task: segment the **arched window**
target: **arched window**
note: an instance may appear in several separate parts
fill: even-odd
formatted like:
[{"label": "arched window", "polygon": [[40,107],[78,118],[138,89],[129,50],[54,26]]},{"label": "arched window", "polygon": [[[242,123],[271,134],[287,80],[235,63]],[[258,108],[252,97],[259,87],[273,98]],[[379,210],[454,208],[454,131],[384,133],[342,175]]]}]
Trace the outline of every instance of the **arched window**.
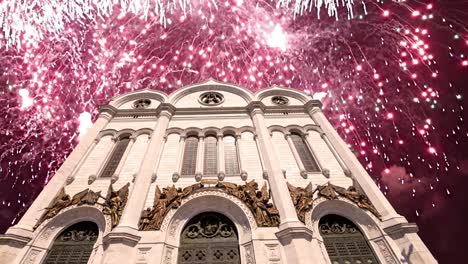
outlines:
[{"label": "arched window", "polygon": [[320,170],[318,165],[314,157],[303,138],[299,135],[292,132],[291,137],[291,138],[296,149],[298,153],[306,171],[309,172],[319,172]]},{"label": "arched window", "polygon": [[352,264],[356,264],[360,263],[364,264],[374,264],[379,263],[368,243],[364,236],[354,223],[343,217],[336,215],[326,215],[320,219],[319,226],[320,234],[322,235],[324,243],[332,264],[342,264],[347,263]]},{"label": "arched window", "polygon": [[80,222],[69,227],[59,235],[53,244],[51,249],[48,253],[44,262],[46,264],[58,264],[56,263],[65,264],[69,263],[78,264],[84,264],[88,263],[89,258],[99,234],[97,225],[92,222]]},{"label": "arched window", "polygon": [[217,139],[213,136],[207,136],[204,142],[204,159],[203,174],[206,175],[216,175],[218,170],[217,165],[218,156],[217,155]]},{"label": "arched window", "polygon": [[182,231],[180,241],[181,241],[178,253],[178,264],[193,264],[197,263],[210,264],[214,263],[233,264],[240,264],[239,247],[239,243],[237,231],[232,221],[223,215],[212,212],[208,212],[197,215],[189,221]]},{"label": "arched window", "polygon": [[106,165],[101,174],[101,177],[112,177],[115,172],[130,141],[129,135],[118,139],[110,157],[106,164]]},{"label": "arched window", "polygon": [[236,139],[232,136],[225,136],[223,139],[224,146],[225,164],[225,171],[226,175],[233,175],[240,174],[239,169],[238,152],[237,154]]},{"label": "arched window", "polygon": [[181,175],[195,175],[196,165],[197,156],[198,144],[198,138],[193,136],[191,136],[186,139],[182,165]]}]

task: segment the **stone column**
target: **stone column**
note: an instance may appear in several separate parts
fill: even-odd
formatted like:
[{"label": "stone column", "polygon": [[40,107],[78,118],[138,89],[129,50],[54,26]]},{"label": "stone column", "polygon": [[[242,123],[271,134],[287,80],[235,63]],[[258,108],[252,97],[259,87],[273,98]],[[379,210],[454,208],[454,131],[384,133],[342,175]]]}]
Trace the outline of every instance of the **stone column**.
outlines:
[{"label": "stone column", "polygon": [[202,178],[203,173],[204,157],[204,136],[202,135],[200,136],[199,137],[199,142],[197,151],[196,170],[195,177],[197,181],[200,181]]},{"label": "stone column", "polygon": [[[350,171],[339,154],[338,154],[336,150],[333,146],[328,138],[325,133],[320,133],[322,138],[329,148],[333,155],[337,160],[343,171],[346,176],[351,177],[351,173]],[[309,134],[307,134],[307,139],[310,143],[311,141],[311,139]]]},{"label": "stone column", "polygon": [[90,154],[94,149],[99,142],[101,140],[98,138],[96,138],[83,156],[80,160],[78,164],[74,169],[71,174],[67,177],[66,184],[68,185],[72,183],[75,180],[76,176],[76,175],[81,167],[87,159]]},{"label": "stone column", "polygon": [[258,145],[264,159],[264,165],[268,175],[268,180],[275,205],[280,213],[281,221],[279,230],[276,234],[284,249],[286,259],[285,263],[292,263],[303,264],[315,262],[314,256],[309,251],[303,249],[310,247],[310,242],[312,238],[312,232],[304,226],[304,224],[298,220],[295,208],[292,202],[286,182],[270,136],[263,113],[264,105],[259,102],[252,102],[248,107],[258,138]]},{"label": "stone column", "polygon": [[225,176],[225,159],[224,154],[225,156],[224,149],[224,145],[223,136],[222,134],[218,134],[217,136],[218,140],[218,178],[220,181],[224,180]]},{"label": "stone column", "polygon": [[143,211],[146,200],[147,194],[149,190],[154,171],[156,171],[155,166],[159,157],[163,151],[164,138],[169,122],[173,112],[171,108],[161,107],[158,121],[153,131],[138,173],[134,183],[125,208],[118,227],[128,227],[132,229],[138,230],[138,225],[141,213]]},{"label": "stone column", "polygon": [[161,104],[158,109],[160,111],[157,123],[153,131],[138,173],[129,195],[126,205],[119,223],[109,234],[104,237],[103,241],[105,248],[104,263],[118,263],[122,262],[122,256],[132,256],[134,253],[134,248],[140,239],[138,232],[138,226],[141,214],[143,210],[154,173],[158,158],[162,153],[164,141],[164,137],[171,117],[174,111],[172,106],[165,104]]},{"label": "stone column", "polygon": [[330,140],[330,144],[335,148],[337,152],[349,169],[354,179],[364,191],[381,215],[383,220],[386,220],[390,218],[403,218],[402,216],[398,215],[391,205],[366,171],[361,165],[359,161],[351,151],[347,145],[326,118],[321,110],[321,102],[313,100],[306,103],[306,109],[311,117],[317,125],[319,125],[323,131]]},{"label": "stone column", "polygon": [[285,138],[287,141],[290,148],[297,163],[299,168],[300,174],[303,178],[307,178],[307,172],[304,165],[296,148],[292,140],[291,135],[292,134],[289,133],[285,134]]},{"label": "stone column", "polygon": [[184,135],[180,135],[178,152],[177,153],[176,162],[175,171],[172,176],[172,180],[175,182],[179,179],[181,175],[181,171],[183,163],[184,154],[185,146],[185,142],[186,136]]},{"label": "stone column", "polygon": [[44,209],[49,206],[60,190],[65,186],[67,179],[77,167],[82,159],[93,146],[94,142],[101,130],[103,130],[116,112],[115,108],[111,106],[105,106],[100,109],[100,113],[96,121],[62,165],[50,181],[44,188],[26,212],[18,223],[7,231],[7,234],[13,234],[26,237],[31,237],[33,228],[44,212]]},{"label": "stone column", "polygon": [[267,179],[268,173],[265,168],[265,165],[264,158],[261,153],[258,141],[258,138],[256,134],[255,134],[253,138],[254,141],[256,145],[257,151],[258,157],[259,155],[260,164],[262,169],[263,175],[264,178]]},{"label": "stone column", "polygon": [[134,144],[136,140],[136,137],[132,136],[128,139],[130,140],[128,145],[123,154],[121,159],[114,173],[111,178],[111,183],[115,183],[118,180],[123,167]]},{"label": "stone column", "polygon": [[237,157],[239,166],[239,170],[241,178],[241,179],[245,181],[247,179],[248,175],[248,173],[244,170],[243,169],[242,159],[240,151],[241,147],[240,145],[241,143],[241,136],[240,134],[236,134],[235,138],[236,138],[235,144],[236,146]]}]

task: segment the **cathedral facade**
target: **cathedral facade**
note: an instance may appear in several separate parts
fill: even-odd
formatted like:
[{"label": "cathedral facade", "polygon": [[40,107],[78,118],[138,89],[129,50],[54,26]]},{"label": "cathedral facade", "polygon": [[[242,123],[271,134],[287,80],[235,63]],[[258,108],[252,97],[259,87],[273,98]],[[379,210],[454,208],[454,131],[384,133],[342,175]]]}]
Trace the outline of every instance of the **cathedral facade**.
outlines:
[{"label": "cathedral facade", "polygon": [[218,263],[237,264],[270,263],[274,264],[341,263],[358,264],[437,263],[417,234],[417,227],[396,212],[321,111],[321,102],[297,90],[273,87],[255,93],[234,85],[210,81],[179,89],[169,95],[151,90],[141,90],[116,97],[101,108],[98,118],[19,222],[0,237],[0,263],[107,263],[170,264]]}]

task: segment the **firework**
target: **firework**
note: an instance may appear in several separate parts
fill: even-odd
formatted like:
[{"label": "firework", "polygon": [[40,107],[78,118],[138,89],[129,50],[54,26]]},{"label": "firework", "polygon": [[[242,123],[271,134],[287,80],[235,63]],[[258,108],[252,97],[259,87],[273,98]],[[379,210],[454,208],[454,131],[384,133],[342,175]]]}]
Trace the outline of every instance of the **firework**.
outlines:
[{"label": "firework", "polygon": [[[442,146],[437,146],[439,124],[432,121],[434,113],[445,108],[438,106],[445,96],[453,96],[454,90],[440,91],[449,81],[438,77],[445,74],[438,66],[438,54],[430,37],[435,26],[453,35],[458,30],[436,12],[432,4],[369,1],[355,4],[351,0],[281,1],[159,1],[14,1],[0,2],[0,21],[2,28],[0,55],[2,59],[0,86],[3,91],[0,100],[0,115],[2,119],[0,150],[1,179],[11,185],[16,196],[3,199],[3,205],[23,207],[30,203],[34,193],[24,193],[24,186],[45,184],[77,142],[97,113],[97,107],[118,94],[149,87],[169,93],[180,87],[210,79],[237,84],[254,91],[274,84],[299,89],[323,101],[328,116],[371,174],[376,175],[391,173],[391,167],[396,164],[411,170],[416,162],[428,170],[446,171],[451,164]],[[468,62],[455,48],[450,48],[450,58],[455,68],[466,66]],[[434,175],[423,182],[435,185],[439,180]],[[461,109],[456,105],[451,111],[458,114]],[[460,133],[460,127],[453,127],[453,134]],[[459,41],[463,41],[463,33],[456,33]],[[463,98],[456,93],[458,102]]]}]

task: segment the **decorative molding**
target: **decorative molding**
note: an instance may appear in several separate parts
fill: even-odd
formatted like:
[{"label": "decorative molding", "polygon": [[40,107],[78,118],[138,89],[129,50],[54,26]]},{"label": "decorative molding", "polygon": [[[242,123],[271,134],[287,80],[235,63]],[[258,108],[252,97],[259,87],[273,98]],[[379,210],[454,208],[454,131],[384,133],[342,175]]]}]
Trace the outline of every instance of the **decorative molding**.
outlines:
[{"label": "decorative molding", "polygon": [[386,264],[397,264],[397,263],[394,256],[388,246],[386,242],[383,239],[375,241],[376,246],[377,245],[380,252],[383,256]]},{"label": "decorative molding", "polygon": [[270,198],[270,194],[265,183],[259,191],[257,183],[253,180],[242,185],[238,185],[233,183],[208,180],[200,181],[202,182],[181,189],[174,186],[161,189],[156,185],[155,201],[152,209],[149,208],[143,211],[140,220],[139,229],[144,231],[151,230],[160,230],[164,221],[171,209],[177,209],[182,205],[183,199],[206,188],[205,185],[212,185],[215,187],[207,187],[213,190],[221,191],[242,201],[249,209],[254,217],[258,226],[278,226],[280,222],[279,213],[275,206],[269,202]]},{"label": "decorative molding", "polygon": [[255,255],[252,243],[247,243],[249,244],[244,245],[245,255],[246,264],[255,264]]},{"label": "decorative molding", "polygon": [[203,176],[201,172],[197,172],[195,175],[195,179],[198,183],[199,182],[202,180]]},{"label": "decorative molding", "polygon": [[151,247],[141,247],[139,248],[138,249],[138,256],[136,262],[136,264],[146,264],[148,263],[148,259],[147,258],[151,249]]},{"label": "decorative molding", "polygon": [[266,253],[268,260],[268,261],[272,261],[274,263],[279,263],[280,260],[281,262],[281,256],[279,248],[279,245],[275,243],[276,244],[265,244],[266,249]]},{"label": "decorative molding", "polygon": [[322,169],[322,173],[326,178],[330,178],[330,170],[326,168],[324,168]]},{"label": "decorative molding", "polygon": [[24,262],[22,263],[27,264],[31,264],[35,263],[37,258],[40,254],[41,252],[41,250],[33,248],[28,254]]},{"label": "decorative molding", "polygon": [[223,181],[226,175],[225,174],[223,171],[220,171],[217,176],[219,181]]},{"label": "decorative molding", "polygon": [[66,179],[66,185],[70,185],[75,179],[75,176],[73,175],[69,175]]},{"label": "decorative molding", "polygon": [[164,255],[163,264],[172,264],[172,257],[174,249],[174,248],[167,246],[166,247],[166,251]]},{"label": "decorative molding", "polygon": [[88,181],[88,185],[91,185],[97,178],[98,177],[94,174],[90,175],[89,174]]},{"label": "decorative molding", "polygon": [[246,171],[242,171],[240,175],[241,179],[244,181],[246,181],[248,177],[248,173]]},{"label": "decorative molding", "polygon": [[172,180],[174,183],[177,182],[180,177],[180,174],[178,172],[174,172],[172,175]]}]

